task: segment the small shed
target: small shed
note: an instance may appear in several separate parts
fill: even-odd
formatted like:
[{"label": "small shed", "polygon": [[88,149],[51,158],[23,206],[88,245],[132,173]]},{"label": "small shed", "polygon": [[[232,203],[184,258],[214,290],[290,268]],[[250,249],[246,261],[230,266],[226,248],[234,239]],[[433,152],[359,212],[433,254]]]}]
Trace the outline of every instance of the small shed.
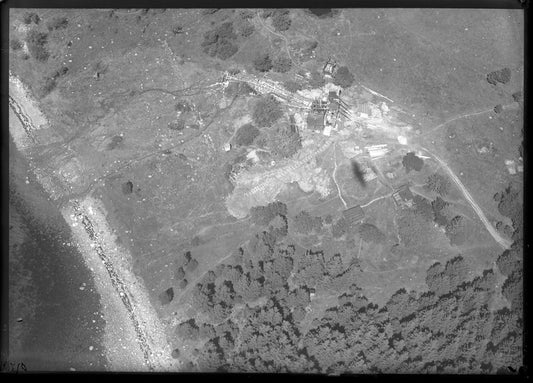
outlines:
[{"label": "small shed", "polygon": [[396,205],[403,208],[408,207],[412,207],[414,203],[413,201],[414,197],[407,184],[403,184],[405,185],[400,186],[392,195],[394,201]]}]

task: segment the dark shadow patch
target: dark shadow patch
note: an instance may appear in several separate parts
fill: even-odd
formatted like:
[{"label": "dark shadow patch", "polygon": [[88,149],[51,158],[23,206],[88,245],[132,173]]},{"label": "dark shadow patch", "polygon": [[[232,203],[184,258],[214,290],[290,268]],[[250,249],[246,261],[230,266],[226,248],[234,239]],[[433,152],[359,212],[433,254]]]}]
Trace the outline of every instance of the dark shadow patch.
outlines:
[{"label": "dark shadow patch", "polygon": [[360,183],[362,187],[366,187],[366,182],[364,178],[364,173],[359,165],[356,161],[352,160],[351,163],[351,167],[352,173],[356,181]]},{"label": "dark shadow patch", "polygon": [[133,189],[133,183],[130,181],[129,181],[122,184],[122,190],[123,194],[128,195],[132,193]]}]

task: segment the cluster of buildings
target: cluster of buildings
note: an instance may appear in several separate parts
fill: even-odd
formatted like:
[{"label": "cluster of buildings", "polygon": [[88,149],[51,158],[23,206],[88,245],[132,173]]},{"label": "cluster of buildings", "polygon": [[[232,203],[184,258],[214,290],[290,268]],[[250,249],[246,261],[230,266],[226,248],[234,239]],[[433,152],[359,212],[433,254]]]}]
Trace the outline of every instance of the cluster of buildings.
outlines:
[{"label": "cluster of buildings", "polygon": [[518,173],[516,172],[522,173],[523,171],[523,166],[521,163],[517,164],[516,163],[514,160],[505,160],[505,164],[508,171],[511,175],[514,175]]}]

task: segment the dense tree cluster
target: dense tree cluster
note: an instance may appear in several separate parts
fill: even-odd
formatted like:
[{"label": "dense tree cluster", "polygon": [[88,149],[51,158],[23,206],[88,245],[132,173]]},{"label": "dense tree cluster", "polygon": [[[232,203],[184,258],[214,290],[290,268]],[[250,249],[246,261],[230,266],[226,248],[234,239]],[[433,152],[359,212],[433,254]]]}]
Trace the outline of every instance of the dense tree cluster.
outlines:
[{"label": "dense tree cluster", "polygon": [[300,211],[293,219],[292,226],[297,233],[305,234],[309,234],[314,232],[316,233],[320,232],[323,226],[323,222],[321,217],[312,216],[306,211]]},{"label": "dense tree cluster", "polygon": [[338,218],[333,224],[331,228],[331,231],[333,238],[340,238],[348,232],[349,222],[343,217]]},{"label": "dense tree cluster", "polygon": [[406,169],[406,173],[408,173],[412,170],[420,171],[422,169],[424,162],[422,158],[416,156],[414,152],[409,152],[402,158],[402,163],[405,169]]},{"label": "dense tree cluster", "polygon": [[433,212],[433,216],[434,222],[441,226],[445,227],[448,223],[448,219],[444,212],[445,209],[448,205],[449,204],[440,197],[438,197],[433,201],[432,201],[431,205]]},{"label": "dense tree cluster", "polygon": [[40,20],[41,20],[38,14],[34,12],[25,12],[23,15],[22,20],[24,24],[28,25],[33,23],[35,24],[39,24]]},{"label": "dense tree cluster", "polygon": [[486,78],[489,83],[493,85],[497,85],[497,83],[500,83],[505,84],[509,82],[511,78],[511,70],[506,67],[499,70],[494,71],[487,74],[487,78]]},{"label": "dense tree cluster", "polygon": [[252,117],[257,127],[269,127],[281,118],[283,114],[283,110],[281,108],[280,102],[272,96],[270,95],[261,98],[255,105]]},{"label": "dense tree cluster", "polygon": [[247,146],[252,144],[255,139],[260,133],[259,129],[257,129],[253,124],[249,123],[240,127],[235,134],[234,141],[237,146]]},{"label": "dense tree cluster", "polygon": [[274,133],[269,135],[268,146],[274,155],[278,157],[285,158],[290,158],[295,154],[302,148],[301,137],[295,125],[290,125],[288,126],[286,125],[278,127]]},{"label": "dense tree cluster", "polygon": [[277,9],[273,11],[271,15],[272,19],[272,24],[277,31],[285,31],[289,29],[291,24],[290,11],[286,9]]},{"label": "dense tree cluster", "polygon": [[254,33],[255,29],[254,25],[246,18],[241,18],[237,23],[237,31],[240,36],[246,38],[250,36]]},{"label": "dense tree cluster", "polygon": [[288,80],[284,82],[283,85],[289,92],[294,93],[298,91],[303,89],[302,85],[299,82],[291,80]]},{"label": "dense tree cluster", "polygon": [[233,42],[238,38],[234,31],[233,23],[229,22],[225,22],[217,27],[205,33],[203,42],[201,44],[205,53],[213,57],[217,57],[223,60],[227,59],[234,55],[238,50],[238,46]]},{"label": "dense tree cluster", "polygon": [[498,204],[498,210],[502,215],[507,217],[511,219],[515,230],[515,237],[521,236],[520,231],[521,233],[523,222],[523,210],[522,203],[520,199],[520,192],[515,185],[509,184],[503,191],[495,194],[494,199]]},{"label": "dense tree cluster", "polygon": [[273,69],[275,72],[284,73],[288,72],[291,69],[292,63],[291,59],[288,56],[284,55],[279,55],[274,58],[274,59],[272,63]]},{"label": "dense tree cluster", "polygon": [[445,232],[449,239],[452,245],[459,245],[463,244],[466,240],[465,226],[465,222],[464,217],[458,215],[451,219],[445,227]]},{"label": "dense tree cluster", "polygon": [[352,85],[354,81],[354,77],[353,75],[346,66],[342,66],[338,68],[333,77],[333,82],[334,84],[342,87],[343,88],[348,88]]},{"label": "dense tree cluster", "polygon": [[430,202],[425,198],[417,194],[413,196],[414,210],[418,215],[419,215],[429,222],[433,221],[434,218],[434,214],[431,202]]},{"label": "dense tree cluster", "polygon": [[427,178],[425,186],[428,190],[435,192],[442,196],[444,196],[449,192],[451,185],[450,181],[446,177],[439,173],[434,173]]},{"label": "dense tree cluster", "polygon": [[68,25],[68,19],[65,17],[55,16],[57,17],[54,17],[46,23],[47,28],[50,32],[54,30],[65,29]]},{"label": "dense tree cluster", "polygon": [[422,246],[430,244],[431,240],[430,232],[433,228],[428,223],[426,219],[415,211],[414,210],[404,209],[397,219],[398,233],[401,239],[402,244],[407,247],[416,246]]},{"label": "dense tree cluster", "polygon": [[255,69],[261,72],[266,72],[272,69],[273,65],[272,61],[269,54],[267,53],[260,53],[255,57],[253,61],[253,65]]},{"label": "dense tree cluster", "polygon": [[427,271],[426,282],[430,290],[438,296],[447,294],[466,280],[469,270],[464,260],[460,255],[447,262],[444,266],[442,264],[438,263],[433,264]]},{"label": "dense tree cluster", "polygon": [[285,216],[287,215],[287,207],[283,202],[276,201],[269,204],[265,206],[255,206],[250,209],[250,213],[252,222],[257,225],[266,226],[278,215]]},{"label": "dense tree cluster", "polygon": [[245,82],[230,82],[226,88],[225,87],[224,94],[225,96],[231,98],[239,96],[248,96],[248,95],[256,93],[254,89],[247,83]]},{"label": "dense tree cluster", "polygon": [[35,29],[31,29],[26,36],[26,41],[29,52],[32,57],[37,60],[42,62],[46,61],[49,57],[49,53],[46,47],[48,40],[48,36],[46,33],[39,31]]},{"label": "dense tree cluster", "polygon": [[[210,271],[199,285],[195,305],[200,311],[209,315],[215,324],[204,323],[199,326],[193,319],[178,325],[177,331],[183,339],[207,339],[205,345],[196,355],[195,365],[199,371],[272,372],[317,372],[329,374],[352,373],[494,373],[502,367],[521,365],[521,341],[523,324],[518,306],[490,311],[491,297],[495,293],[496,276],[491,268],[473,277],[463,257],[456,257],[443,264],[437,263],[428,268],[426,280],[430,291],[421,293],[409,292],[404,289],[397,290],[382,308],[368,301],[339,254],[328,255],[321,251],[297,252],[294,247],[281,244],[265,231],[256,235],[247,249],[241,248],[235,265],[219,265],[214,272]],[[307,320],[311,294],[314,290],[338,294],[314,320]],[[513,305],[518,304],[520,295],[519,284],[512,281],[504,285],[504,295],[510,297]],[[222,299],[226,305],[220,308],[224,315],[214,315],[217,305],[222,305]],[[513,270],[502,257],[501,268]],[[506,258],[518,257],[507,252]]]},{"label": "dense tree cluster", "polygon": [[316,71],[312,71],[311,73],[311,77],[309,80],[309,84],[311,87],[312,88],[320,88],[324,86],[325,84],[325,80],[321,73],[320,73]]},{"label": "dense tree cluster", "polygon": [[375,226],[375,225],[367,223],[363,223],[358,226],[358,233],[363,240],[368,243],[375,243],[379,244],[384,242],[386,238],[384,233]]}]

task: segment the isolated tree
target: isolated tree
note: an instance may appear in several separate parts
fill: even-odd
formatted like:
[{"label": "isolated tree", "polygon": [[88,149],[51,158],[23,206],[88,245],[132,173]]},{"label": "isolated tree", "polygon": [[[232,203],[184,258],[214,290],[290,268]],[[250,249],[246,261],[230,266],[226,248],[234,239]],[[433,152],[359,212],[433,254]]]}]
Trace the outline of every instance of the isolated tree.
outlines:
[{"label": "isolated tree", "polygon": [[333,82],[334,84],[342,87],[343,88],[348,88],[352,85],[354,81],[354,77],[347,67],[343,66],[338,68],[333,77]]},{"label": "isolated tree", "polygon": [[192,257],[192,255],[190,251],[185,251],[187,252],[180,253],[176,258],[176,259],[175,263],[177,268],[181,267],[185,267],[191,261]]},{"label": "isolated tree", "polygon": [[275,72],[284,73],[288,72],[291,68],[292,62],[288,56],[283,55],[279,55],[274,58],[273,63],[273,69]]},{"label": "isolated tree", "polygon": [[277,99],[270,95],[261,98],[255,105],[252,117],[255,123],[259,127],[269,127],[281,118],[283,114],[280,103]]},{"label": "isolated tree", "polygon": [[272,24],[277,31],[285,31],[289,29],[291,24],[290,12],[286,9],[279,9],[274,11],[273,11],[271,15],[272,19]]},{"label": "isolated tree", "polygon": [[173,300],[174,296],[174,292],[172,287],[167,289],[166,290],[159,294],[159,299],[161,304],[163,305],[167,305]]},{"label": "isolated tree", "polygon": [[487,80],[490,84],[495,85],[499,83],[505,84],[509,82],[511,78],[511,71],[509,68],[505,67],[505,68],[491,72],[487,75]]},{"label": "isolated tree", "polygon": [[186,267],[187,271],[189,272],[193,272],[198,266],[198,261],[195,259],[191,259],[188,263]]},{"label": "isolated tree", "polygon": [[175,24],[172,28],[172,32],[175,36],[176,35],[183,33],[183,26],[179,24]]},{"label": "isolated tree", "polygon": [[185,272],[183,268],[183,267],[180,266],[177,270],[176,273],[176,279],[181,280],[185,277]]},{"label": "isolated tree", "polygon": [[409,152],[402,158],[402,163],[406,170],[406,173],[408,173],[412,170],[420,171],[422,168],[424,163],[422,159],[416,156],[414,152]]},{"label": "isolated tree", "polygon": [[521,102],[523,98],[523,94],[522,91],[518,91],[512,94],[513,101],[514,100],[516,102]]},{"label": "isolated tree", "polygon": [[273,67],[272,61],[268,53],[262,53],[257,55],[253,61],[254,68],[259,71],[263,72],[267,72],[268,71]]},{"label": "isolated tree", "polygon": [[187,287],[188,283],[187,279],[182,279],[179,283],[179,288],[183,290],[184,289]]}]

